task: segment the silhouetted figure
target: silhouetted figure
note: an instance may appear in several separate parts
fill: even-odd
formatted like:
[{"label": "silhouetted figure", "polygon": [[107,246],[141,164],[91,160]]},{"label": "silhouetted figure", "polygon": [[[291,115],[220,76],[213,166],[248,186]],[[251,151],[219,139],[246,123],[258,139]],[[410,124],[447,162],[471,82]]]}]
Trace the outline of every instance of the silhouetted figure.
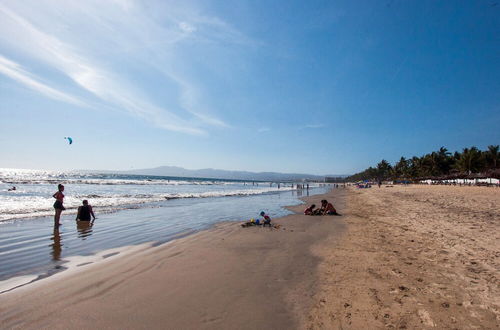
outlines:
[{"label": "silhouetted figure", "polygon": [[83,205],[79,207],[77,212],[76,219],[78,221],[90,221],[92,215],[92,223],[95,219],[95,215],[93,211],[92,207],[88,202],[87,200],[83,200],[82,205],[83,203]]},{"label": "silhouetted figure", "polygon": [[56,200],[53,206],[55,210],[54,221],[54,226],[56,227],[62,224],[60,222],[60,217],[63,210],[65,210],[64,205],[63,207],[64,196],[63,192],[65,187],[61,184],[58,185],[58,190],[53,196]]}]

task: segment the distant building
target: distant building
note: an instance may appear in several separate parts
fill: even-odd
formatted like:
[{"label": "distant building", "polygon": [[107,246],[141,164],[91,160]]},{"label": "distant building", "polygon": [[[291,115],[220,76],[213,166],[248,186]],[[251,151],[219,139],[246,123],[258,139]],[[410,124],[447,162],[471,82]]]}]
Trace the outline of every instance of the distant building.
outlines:
[{"label": "distant building", "polygon": [[329,183],[343,183],[344,181],[344,177],[325,177],[324,182]]}]

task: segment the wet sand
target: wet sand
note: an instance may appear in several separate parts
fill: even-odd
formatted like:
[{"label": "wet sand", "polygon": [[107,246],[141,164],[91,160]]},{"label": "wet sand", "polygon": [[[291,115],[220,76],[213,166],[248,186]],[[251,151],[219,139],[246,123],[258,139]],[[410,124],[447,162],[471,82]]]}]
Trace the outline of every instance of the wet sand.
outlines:
[{"label": "wet sand", "polygon": [[[282,225],[279,229],[252,227],[243,229],[237,223],[225,223],[208,230],[155,247],[146,244],[137,246],[125,253],[56,274],[48,278],[0,295],[0,323],[3,328],[51,328],[59,329],[78,328],[153,329],[285,329],[296,328],[305,322],[303,318],[314,304],[313,296],[317,289],[318,280],[316,271],[321,259],[312,254],[312,246],[319,244],[331,244],[340,237],[344,228],[341,217],[312,217],[297,214],[273,220],[275,224]],[[334,190],[327,196],[342,208],[344,190]],[[324,196],[318,195],[305,198],[317,204]],[[300,212],[305,207],[301,205],[291,208]]]},{"label": "wet sand", "polygon": [[353,190],[348,197],[347,233],[336,246],[324,247],[316,252],[325,259],[318,269],[321,286],[315,297],[315,305],[303,327],[311,329],[499,329],[500,323],[500,189],[491,187],[408,186]]}]

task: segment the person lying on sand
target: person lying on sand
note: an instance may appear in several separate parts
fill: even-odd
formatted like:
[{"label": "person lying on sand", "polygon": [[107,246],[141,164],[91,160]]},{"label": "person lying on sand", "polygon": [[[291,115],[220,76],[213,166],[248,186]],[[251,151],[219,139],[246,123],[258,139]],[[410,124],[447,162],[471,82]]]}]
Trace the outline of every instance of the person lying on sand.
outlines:
[{"label": "person lying on sand", "polygon": [[333,205],[326,200],[323,200],[321,201],[322,205],[320,210],[322,215],[339,215]]}]

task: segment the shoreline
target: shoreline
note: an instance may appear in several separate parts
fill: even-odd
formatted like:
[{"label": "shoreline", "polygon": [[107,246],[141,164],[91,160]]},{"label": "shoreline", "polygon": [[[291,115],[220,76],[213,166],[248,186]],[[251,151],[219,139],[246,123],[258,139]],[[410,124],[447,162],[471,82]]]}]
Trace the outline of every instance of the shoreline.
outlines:
[{"label": "shoreline", "polygon": [[[216,225],[210,229],[155,247],[139,248],[126,257],[112,257],[98,265],[88,265],[84,271],[66,277],[55,275],[47,280],[1,295],[2,302],[0,320],[8,328],[103,328],[250,329],[274,328],[279,329],[463,329],[493,329],[500,325],[500,262],[498,253],[500,234],[500,192],[482,187],[424,186],[399,186],[367,189],[333,189],[330,193],[302,198],[307,204],[330,198],[343,216],[301,216],[304,204],[288,207],[297,213],[272,220],[281,226],[279,230],[259,227],[241,228],[238,222],[229,222]],[[51,317],[57,313],[65,316],[61,319]]]},{"label": "shoreline", "polygon": [[[96,210],[98,218],[91,227],[74,221],[74,216],[66,214],[62,220],[63,226],[54,231],[52,217],[35,218],[8,224],[1,224],[0,243],[0,264],[4,265],[0,270],[0,287],[7,280],[15,276],[34,275],[43,276],[66,268],[66,259],[71,256],[84,255],[94,255],[100,251],[150,242],[157,245],[170,240],[185,232],[195,232],[209,228],[215,223],[227,221],[241,221],[255,217],[261,208],[275,217],[291,213],[283,206],[303,203],[294,191],[284,191],[279,193],[245,196],[169,201],[155,207],[123,210],[119,212],[104,214]],[[311,194],[321,193],[323,191],[314,189]]]},{"label": "shoreline", "polygon": [[[211,228],[155,247],[147,246],[114,258],[110,257],[104,262],[85,266],[74,273],[66,271],[1,295],[5,317],[1,317],[2,324],[14,327],[36,327],[41,323],[60,328],[69,325],[62,320],[52,321],[48,315],[61,310],[71,314],[71,323],[86,328],[92,325],[77,312],[84,309],[92,315],[93,325],[120,327],[131,327],[129,314],[131,306],[120,303],[124,300],[131,300],[140,305],[140,315],[147,316],[149,326],[158,327],[160,320],[168,314],[171,327],[182,328],[203,327],[210,328],[253,327],[257,324],[266,327],[270,325],[296,327],[301,321],[293,315],[304,315],[312,303],[311,296],[303,296],[304,292],[315,290],[315,272],[320,260],[310,252],[311,247],[331,235],[338,237],[343,229],[338,223],[341,217],[314,217],[293,214],[280,218],[273,219],[273,223],[282,225],[280,229],[258,228],[240,228],[239,222],[219,223]],[[307,201],[327,198],[341,199],[342,189],[334,189],[326,194],[300,198]],[[97,308],[90,301],[98,301],[109,299],[107,303]],[[256,319],[243,317],[251,310],[252,314],[263,314]],[[293,211],[302,211],[304,204],[286,208]],[[169,312],[151,312],[161,305]],[[149,291],[140,283],[154,283]],[[143,318],[137,327],[145,327]],[[159,296],[157,292],[164,292],[167,297]],[[199,313],[204,310],[206,315],[202,318]],[[179,307],[179,300],[183,302],[184,308]],[[226,309],[232,309],[233,313],[227,314]],[[234,304],[235,299],[241,303]],[[148,304],[152,300],[157,303]]]}]

